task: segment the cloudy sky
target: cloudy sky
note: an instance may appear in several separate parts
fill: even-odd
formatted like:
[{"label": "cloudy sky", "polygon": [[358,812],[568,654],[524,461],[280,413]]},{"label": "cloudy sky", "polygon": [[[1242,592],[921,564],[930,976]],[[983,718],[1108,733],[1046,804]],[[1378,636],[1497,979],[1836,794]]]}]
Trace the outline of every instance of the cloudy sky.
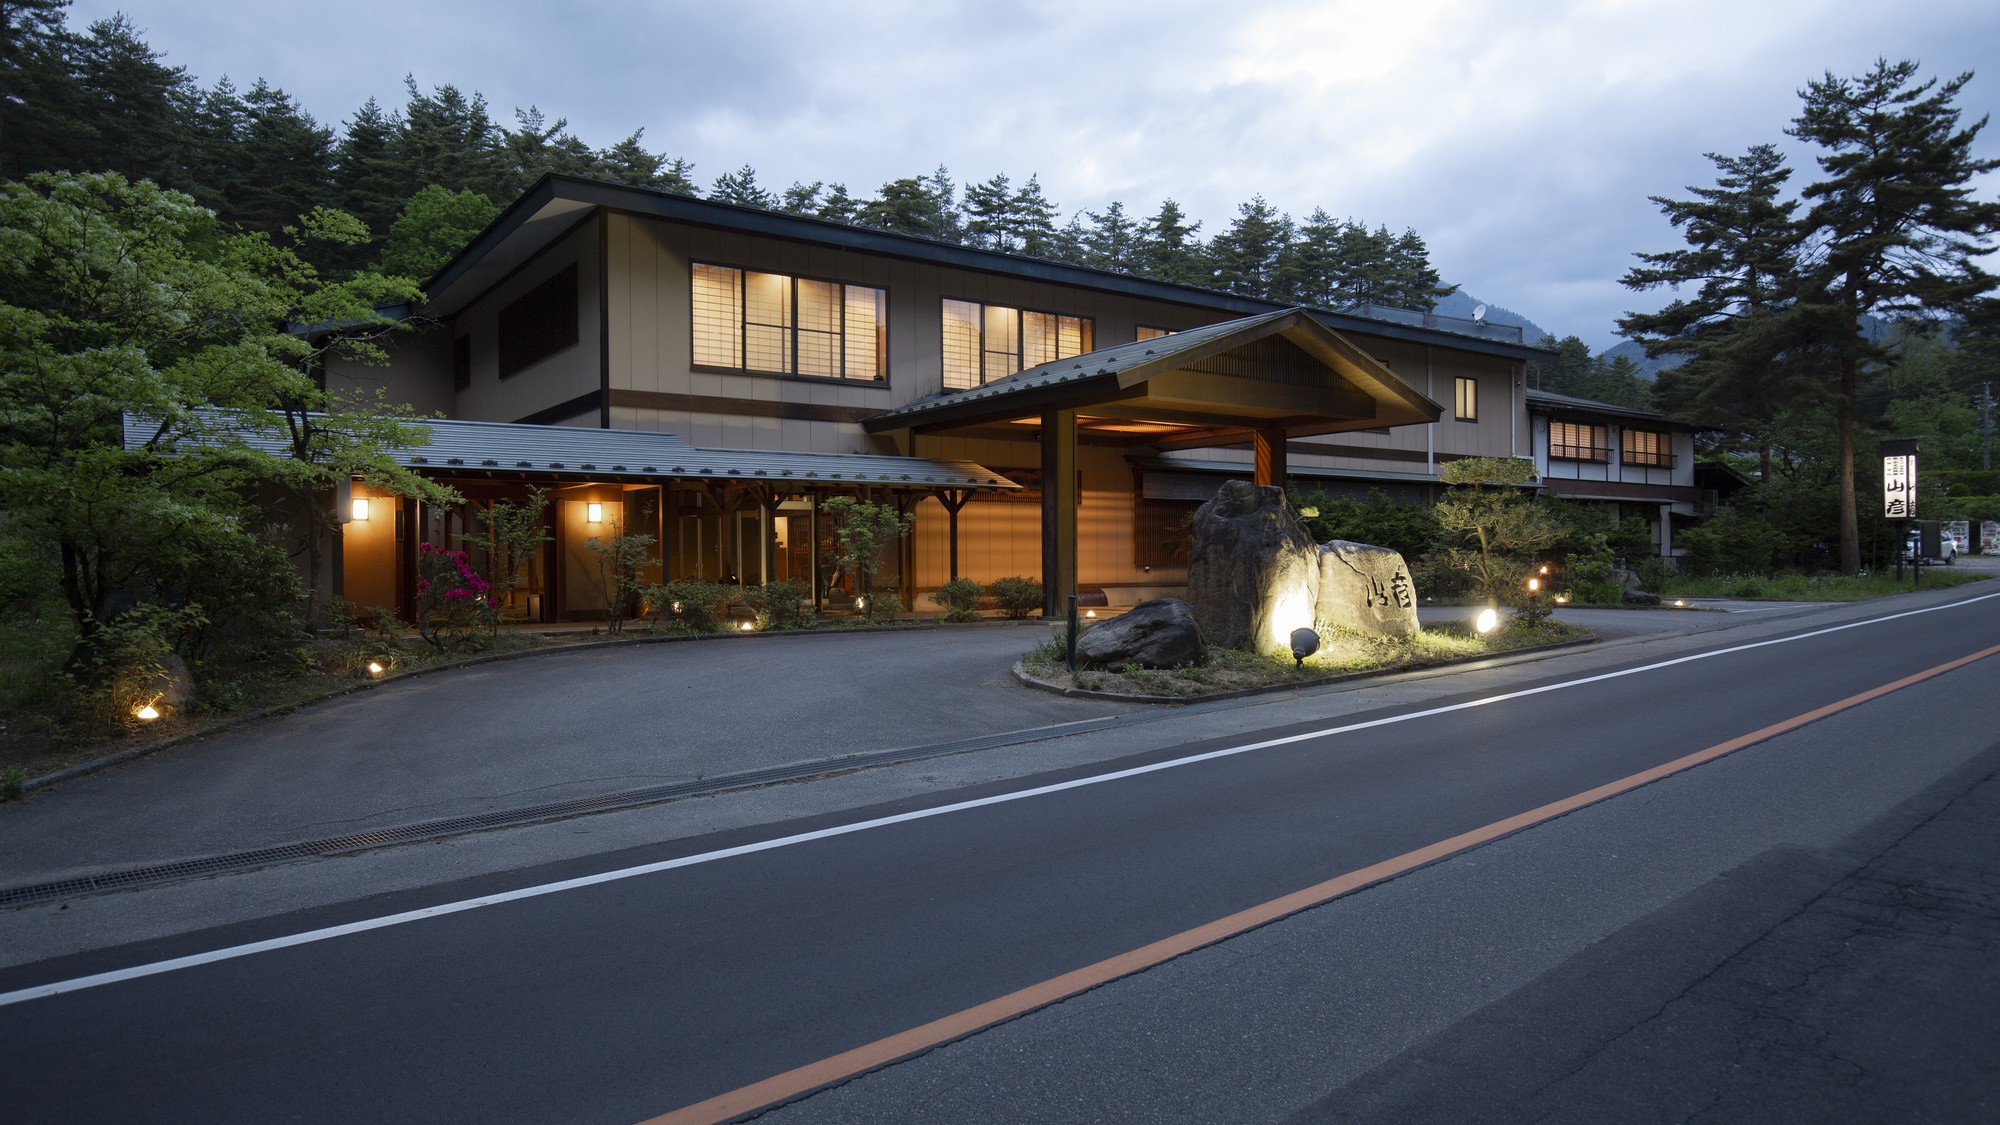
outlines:
[{"label": "cloudy sky", "polygon": [[[534,104],[598,148],[643,127],[648,148],[693,160],[701,184],[748,162],[768,188],[826,179],[867,195],[889,179],[946,165],[959,181],[1035,175],[1066,214],[1119,200],[1142,216],[1170,196],[1214,234],[1253,193],[1296,216],[1314,209],[1422,234],[1446,280],[1600,349],[1617,342],[1612,321],[1622,311],[1659,302],[1617,285],[1634,252],[1676,244],[1649,197],[1713,181],[1704,152],[1736,153],[1783,136],[1807,80],[1864,72],[1878,57],[1918,59],[1927,74],[1949,76],[1986,66],[1960,100],[1972,119],[2000,105],[2000,3],[1984,0],[1358,0],[1195,2],[1188,0],[1067,0],[1052,3],[739,0],[705,4],[595,0],[344,0],[75,0],[72,27],[124,10],[152,45],[206,86],[225,74],[243,88],[260,76],[287,90],[324,123],[339,125],[369,96],[399,107],[404,76],[482,93],[499,122]],[[1981,135],[1981,154],[2000,157],[1999,126]],[[1810,180],[1810,158],[1795,148],[1796,181]]]}]

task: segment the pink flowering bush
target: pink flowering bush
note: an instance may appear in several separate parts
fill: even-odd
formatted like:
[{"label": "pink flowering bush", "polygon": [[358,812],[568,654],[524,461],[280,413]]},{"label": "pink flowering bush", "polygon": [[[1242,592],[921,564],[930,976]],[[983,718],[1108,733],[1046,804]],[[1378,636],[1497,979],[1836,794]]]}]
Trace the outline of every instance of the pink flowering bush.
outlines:
[{"label": "pink flowering bush", "polygon": [[489,595],[492,584],[472,569],[465,551],[448,551],[425,541],[418,548],[418,580],[414,588],[417,626],[420,635],[433,646],[442,649],[459,648],[473,640],[487,626],[494,611]]}]

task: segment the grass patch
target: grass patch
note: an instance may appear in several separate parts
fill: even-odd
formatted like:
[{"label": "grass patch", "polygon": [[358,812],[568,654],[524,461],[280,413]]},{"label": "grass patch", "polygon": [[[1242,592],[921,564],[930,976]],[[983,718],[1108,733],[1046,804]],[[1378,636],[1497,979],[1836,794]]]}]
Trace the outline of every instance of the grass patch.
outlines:
[{"label": "grass patch", "polygon": [[1705,597],[1750,600],[1836,602],[1855,602],[1909,592],[1914,588],[1943,588],[1983,580],[1986,575],[1945,567],[1925,567],[1921,587],[1913,587],[1912,576],[1906,572],[1899,581],[1893,570],[1860,576],[1784,574],[1776,575],[1731,575],[1696,578],[1677,576],[1668,580],[1662,597]]},{"label": "grass patch", "polygon": [[1588,631],[1551,619],[1537,626],[1514,625],[1485,637],[1477,636],[1466,623],[1434,625],[1409,638],[1371,637],[1346,629],[1323,629],[1321,649],[1298,667],[1290,656],[1211,648],[1207,664],[1170,669],[1150,669],[1129,665],[1119,668],[1079,669],[1073,676],[1064,663],[1065,648],[1061,631],[1023,657],[1023,666],[1032,676],[1061,687],[1120,694],[1189,698],[1227,691],[1316,681],[1339,675],[1407,669],[1589,637]]}]

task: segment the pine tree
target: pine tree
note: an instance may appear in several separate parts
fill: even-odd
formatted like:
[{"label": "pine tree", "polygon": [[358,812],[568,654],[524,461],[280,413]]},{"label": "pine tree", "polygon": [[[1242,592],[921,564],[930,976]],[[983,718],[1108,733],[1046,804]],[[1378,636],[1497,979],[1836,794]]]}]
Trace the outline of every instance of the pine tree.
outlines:
[{"label": "pine tree", "polygon": [[475,93],[470,99],[449,83],[435,88],[433,94],[423,94],[412,75],[404,78],[408,101],[402,113],[403,129],[397,144],[398,158],[406,165],[414,185],[438,185],[454,192],[468,190],[490,197],[511,198],[515,193],[506,171],[499,130],[489,118],[484,99]]},{"label": "pine tree", "polygon": [[1077,217],[1081,221],[1075,241],[1079,251],[1078,260],[1083,264],[1096,268],[1131,273],[1140,273],[1143,267],[1140,228],[1126,213],[1122,202],[1114,200],[1101,212],[1083,212]]},{"label": "pine tree", "polygon": [[75,48],[73,65],[83,96],[70,155],[80,171],[117,171],[131,179],[148,179],[167,187],[182,186],[188,138],[182,126],[187,107],[194,100],[193,83],[184,68],[170,65],[146,44],[129,18],[122,14],[93,23]]},{"label": "pine tree", "polygon": [[1457,291],[1458,285],[1446,285],[1431,263],[1426,243],[1414,229],[1407,229],[1395,239],[1389,250],[1389,285],[1392,302],[1399,307],[1426,312],[1434,310],[1439,300]]},{"label": "pine tree", "polygon": [[680,169],[685,166],[680,160],[669,162],[664,155],[651,153],[641,145],[644,130],[640,129],[597,156],[595,174],[613,182],[657,191],[690,195],[695,194],[694,186]]},{"label": "pine tree", "polygon": [[602,166],[615,161],[629,166],[643,162],[644,150],[637,147],[638,133],[602,155],[593,153],[587,145],[568,131],[566,118],[548,124],[540,108],[532,105],[526,110],[515,109],[516,128],[505,132],[501,145],[514,195],[525,191],[544,176],[551,173],[581,176],[600,174],[616,179],[618,174]]},{"label": "pine tree", "polygon": [[337,269],[358,269],[377,256],[391,223],[408,194],[404,172],[394,159],[393,146],[402,124],[394,115],[386,114],[374,98],[370,98],[354,113],[334,148],[331,192],[335,206],[357,218],[369,230],[370,241],[346,248],[330,260]]},{"label": "pine tree", "polygon": [[815,215],[822,219],[851,224],[857,222],[862,203],[851,196],[845,184],[837,182],[829,186],[825,196],[819,201]]},{"label": "pine tree", "polygon": [[332,131],[315,123],[284,91],[259,79],[244,99],[246,113],[245,128],[237,165],[242,174],[231,202],[234,220],[243,228],[275,235],[308,211],[331,202]]},{"label": "pine tree", "polygon": [[225,74],[210,88],[201,94],[191,114],[190,143],[191,162],[195,175],[189,194],[224,220],[233,220],[234,214],[231,203],[237,194],[242,176],[240,154],[248,128],[248,109],[230,79]]},{"label": "pine tree", "polygon": [[1010,251],[1018,248],[1013,238],[1012,216],[1015,197],[1008,177],[1002,172],[986,182],[966,185],[963,208],[966,218],[964,226],[966,244],[995,250]]},{"label": "pine tree", "polygon": [[1060,209],[1044,193],[1037,175],[1031,175],[1030,179],[1010,197],[1007,221],[1010,235],[1020,253],[1043,258],[1059,258],[1063,255],[1064,241],[1054,221]]},{"label": "pine tree", "polygon": [[1755,145],[1741,157],[1706,154],[1720,171],[1714,188],[1690,187],[1692,200],[1651,197],[1688,243],[1684,249],[1637,255],[1645,265],[1629,270],[1621,283],[1639,292],[1668,286],[1694,289],[1655,313],[1627,313],[1618,323],[1621,334],[1643,345],[1649,356],[1680,355],[1684,362],[1661,375],[1657,389],[1661,406],[1684,420],[1727,427],[1747,436],[1760,457],[1762,479],[1771,480],[1773,430],[1787,403],[1808,392],[1794,381],[1795,362],[1783,363],[1787,342],[1780,306],[1795,277],[1800,232],[1792,218],[1797,203],[1780,197],[1790,172],[1774,145]]},{"label": "pine tree", "polygon": [[1237,217],[1228,229],[1212,241],[1208,251],[1214,263],[1214,284],[1224,290],[1246,296],[1263,298],[1272,293],[1281,256],[1293,239],[1294,229],[1289,216],[1281,214],[1258,194],[1247,202],[1239,204]]},{"label": "pine tree", "polygon": [[706,198],[721,202],[767,209],[776,209],[778,200],[772,193],[758,185],[756,170],[746,163],[733,173],[726,173],[718,177]]},{"label": "pine tree", "polygon": [[1861,565],[1854,473],[1857,404],[1863,373],[1881,355],[1862,330],[1864,316],[1919,317],[1954,311],[1990,312],[1995,278],[1978,263],[2000,226],[2000,204],[1974,198],[1974,178],[2000,167],[2000,160],[1976,158],[1971,148],[1987,117],[1961,129],[1956,101],[1971,72],[1944,83],[1918,79],[1916,63],[1880,60],[1870,72],[1850,80],[1829,74],[1803,91],[1804,108],[1788,132],[1823,149],[1817,159],[1825,178],[1805,187],[1810,253],[1796,313],[1837,357],[1834,401],[1839,440],[1839,512],[1842,570],[1853,574]]},{"label": "pine tree", "polygon": [[0,0],[0,180],[17,180],[31,171],[54,170],[71,163],[80,139],[82,89],[73,75],[70,60],[75,48],[73,35],[66,29],[63,13],[69,0]]},{"label": "pine tree", "polygon": [[877,198],[861,203],[856,220],[866,226],[902,234],[945,240],[950,240],[948,233],[956,228],[949,198],[938,194],[933,180],[908,177],[884,183]]},{"label": "pine tree", "polygon": [[1340,242],[1343,224],[1333,218],[1322,208],[1317,208],[1298,226],[1297,237],[1287,249],[1287,275],[1292,284],[1292,299],[1301,304],[1333,309],[1341,304],[1344,276]]},{"label": "pine tree", "polygon": [[1157,213],[1142,224],[1139,234],[1140,243],[1139,254],[1145,276],[1158,281],[1187,285],[1205,284],[1211,275],[1207,252],[1198,237],[1201,224],[1184,222],[1186,217],[1175,201],[1170,198],[1163,201]]}]

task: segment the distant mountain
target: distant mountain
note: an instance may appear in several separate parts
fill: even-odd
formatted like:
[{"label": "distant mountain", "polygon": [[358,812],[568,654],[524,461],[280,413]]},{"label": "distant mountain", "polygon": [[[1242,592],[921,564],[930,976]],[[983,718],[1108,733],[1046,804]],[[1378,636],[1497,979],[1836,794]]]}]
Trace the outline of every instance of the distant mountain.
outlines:
[{"label": "distant mountain", "polygon": [[1461,289],[1440,300],[1434,311],[1441,315],[1470,319],[1475,308],[1481,304],[1487,304],[1484,320],[1493,323],[1523,328],[1523,342],[1534,345],[1550,333],[1522,315],[1500,306],[1488,302],[1484,302]]},{"label": "distant mountain", "polygon": [[1634,341],[1624,340],[1602,353],[1598,358],[1607,361],[1622,357],[1631,361],[1640,377],[1650,380],[1655,379],[1660,372],[1679,366],[1682,361],[1679,357],[1669,355],[1656,358],[1648,357],[1643,347]]}]

